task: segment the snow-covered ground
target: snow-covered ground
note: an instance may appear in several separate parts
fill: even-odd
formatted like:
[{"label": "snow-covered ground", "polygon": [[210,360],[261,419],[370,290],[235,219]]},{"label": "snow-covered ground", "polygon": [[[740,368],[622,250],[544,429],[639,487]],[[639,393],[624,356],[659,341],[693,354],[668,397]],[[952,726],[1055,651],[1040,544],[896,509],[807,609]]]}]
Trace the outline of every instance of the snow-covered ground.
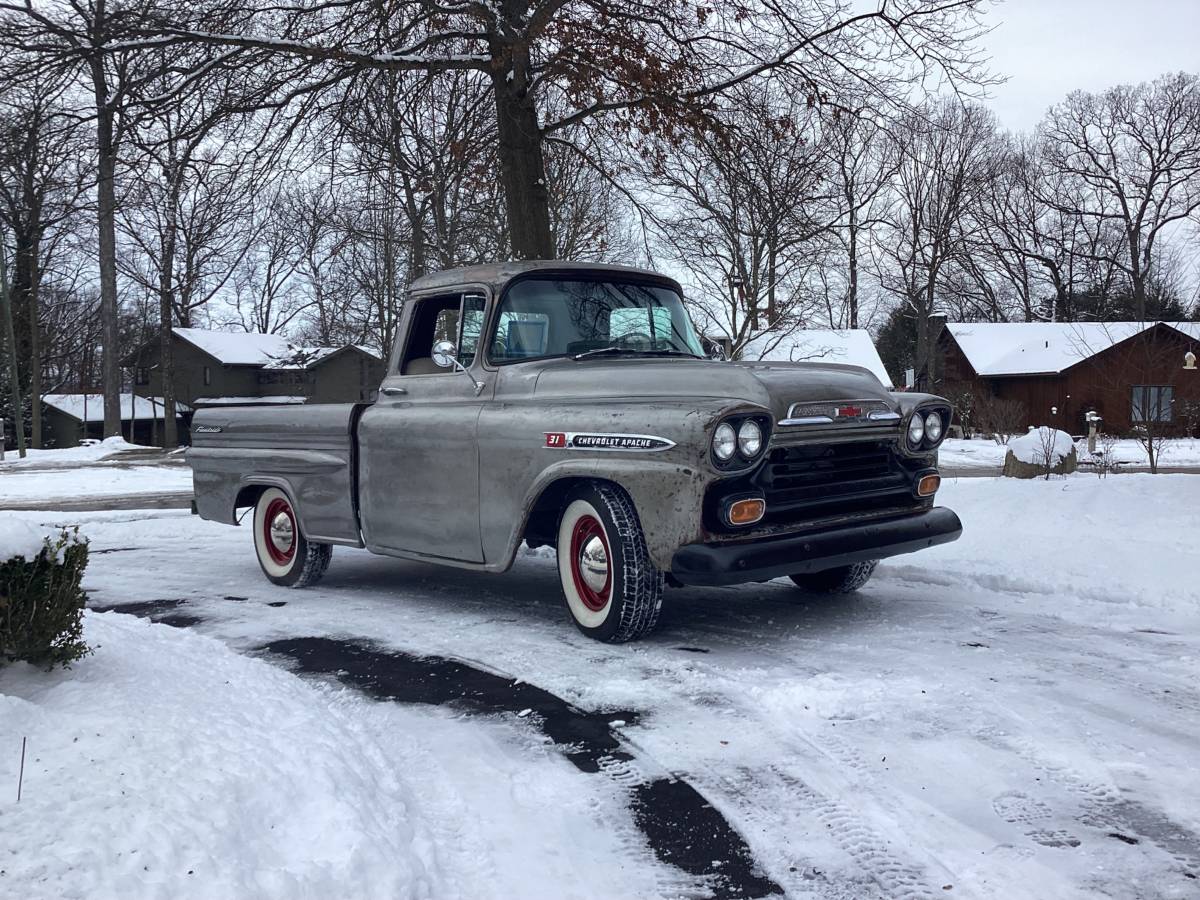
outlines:
[{"label": "snow-covered ground", "polygon": [[49,463],[84,464],[116,456],[129,451],[143,451],[156,449],[130,443],[119,437],[112,437],[107,439],[73,447],[46,449],[27,448],[26,456],[22,459],[16,449],[5,451],[5,458],[0,464],[0,471],[42,465]]},{"label": "snow-covered ground", "polygon": [[[1200,896],[1200,543],[1197,539],[1200,476],[1078,476],[1050,480],[948,479],[939,499],[959,512],[966,532],[959,542],[886,562],[859,596],[833,600],[802,595],[787,583],[670,592],[659,631],[636,645],[602,646],[578,635],[560,608],[555,570],[545,554],[525,554],[505,577],[448,570],[337,549],[325,582],[306,592],[273,587],[259,574],[246,529],[218,526],[178,512],[12,513],[50,524],[81,521],[95,551],[85,580],[94,605],[146,604],[136,611],[186,629],[146,624],[112,613],[88,614],[87,635],[100,649],[70,672],[44,676],[22,668],[0,674],[0,834],[16,836],[0,849],[1,886],[13,895],[234,896],[356,896],[505,897],[754,895],[775,887],[793,897],[1179,898]],[[695,789],[745,839],[758,881],[722,876],[738,867],[736,855],[698,861],[688,848],[709,849],[712,828],[670,805]],[[562,734],[548,696],[569,704],[578,725],[595,713],[603,727]],[[32,738],[22,804],[11,803],[19,734]],[[587,746],[617,739],[589,768],[566,745],[576,737]],[[283,673],[290,666],[328,675],[299,681]],[[453,688],[462,686],[461,703],[437,705]],[[512,693],[485,699],[494,682]],[[327,686],[335,675],[355,691]]]},{"label": "snow-covered ground", "polygon": [[154,494],[178,491],[190,491],[192,487],[192,473],[190,467],[179,465],[132,465],[127,467],[110,467],[84,466],[43,471],[0,471],[0,505],[5,501],[32,501],[126,496],[140,494]]},{"label": "snow-covered ground", "polygon": [[[948,468],[999,468],[1003,465],[1007,448],[989,439],[953,439],[947,438],[939,450],[939,465]],[[1200,466],[1200,440],[1184,438],[1164,440],[1159,465],[1165,468]],[[1145,450],[1135,439],[1122,439],[1116,443],[1113,449],[1113,459],[1120,463],[1132,466],[1144,466],[1148,465]],[[1081,460],[1087,459],[1086,441],[1077,442],[1077,451]]]}]

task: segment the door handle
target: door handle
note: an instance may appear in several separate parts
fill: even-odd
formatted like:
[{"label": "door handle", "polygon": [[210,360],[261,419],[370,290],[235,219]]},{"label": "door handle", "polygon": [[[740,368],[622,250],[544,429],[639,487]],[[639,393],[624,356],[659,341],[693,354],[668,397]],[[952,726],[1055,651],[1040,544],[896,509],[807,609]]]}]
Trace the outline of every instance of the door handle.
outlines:
[{"label": "door handle", "polygon": [[390,387],[383,387],[380,391],[387,396],[395,396],[407,394],[407,389],[400,387],[388,386]]}]

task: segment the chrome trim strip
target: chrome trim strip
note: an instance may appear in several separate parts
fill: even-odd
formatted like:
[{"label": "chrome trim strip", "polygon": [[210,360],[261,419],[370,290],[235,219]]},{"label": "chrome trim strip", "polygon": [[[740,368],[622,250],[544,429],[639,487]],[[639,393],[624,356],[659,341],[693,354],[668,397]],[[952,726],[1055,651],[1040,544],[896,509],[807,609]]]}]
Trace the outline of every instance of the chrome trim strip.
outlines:
[{"label": "chrome trim strip", "polygon": [[786,418],[777,422],[777,426],[820,425],[824,425],[833,424],[834,419],[828,416],[808,416],[810,417]]},{"label": "chrome trim strip", "polygon": [[887,410],[871,410],[866,417],[870,420],[881,421],[898,421],[903,417],[898,413]]}]

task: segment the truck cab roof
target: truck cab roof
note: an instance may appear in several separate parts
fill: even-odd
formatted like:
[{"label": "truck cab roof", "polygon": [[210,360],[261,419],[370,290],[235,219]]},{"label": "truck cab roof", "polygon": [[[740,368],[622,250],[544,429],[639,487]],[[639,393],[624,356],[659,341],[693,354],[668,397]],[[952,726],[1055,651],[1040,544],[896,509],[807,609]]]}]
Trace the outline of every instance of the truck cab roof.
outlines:
[{"label": "truck cab roof", "polygon": [[411,292],[418,293],[447,289],[467,284],[487,284],[497,291],[514,278],[533,272],[549,274],[611,276],[657,281],[664,284],[681,293],[681,288],[675,280],[655,271],[628,266],[558,260],[526,260],[497,262],[446,270],[426,275],[413,282]]}]

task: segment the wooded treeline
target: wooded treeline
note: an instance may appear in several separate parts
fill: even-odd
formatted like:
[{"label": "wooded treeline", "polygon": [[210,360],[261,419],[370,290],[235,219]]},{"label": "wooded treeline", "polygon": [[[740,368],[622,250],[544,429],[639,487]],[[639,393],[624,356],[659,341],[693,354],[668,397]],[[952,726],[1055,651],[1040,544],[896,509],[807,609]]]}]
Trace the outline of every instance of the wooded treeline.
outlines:
[{"label": "wooded treeline", "polygon": [[[103,390],[107,433],[117,433],[121,356],[156,338],[169,373],[171,325],[222,326],[285,333],[302,343],[389,345],[406,285],[427,271],[500,258],[557,257],[625,262],[663,268],[684,281],[698,326],[741,347],[762,331],[781,336],[799,326],[871,327],[880,332],[891,363],[924,371],[929,364],[931,314],[985,320],[1179,318],[1193,312],[1200,182],[1200,84],[1194,74],[1168,74],[1152,83],[1067,96],[1032,134],[1006,134],[979,101],[994,76],[983,65],[987,25],[981,0],[909,0],[855,15],[832,0],[672,2],[625,0],[321,0],[297,5],[183,0],[0,1],[0,241],[7,249],[22,422],[37,442],[41,396],[58,391]],[[0,413],[14,419],[7,390]]]}]

